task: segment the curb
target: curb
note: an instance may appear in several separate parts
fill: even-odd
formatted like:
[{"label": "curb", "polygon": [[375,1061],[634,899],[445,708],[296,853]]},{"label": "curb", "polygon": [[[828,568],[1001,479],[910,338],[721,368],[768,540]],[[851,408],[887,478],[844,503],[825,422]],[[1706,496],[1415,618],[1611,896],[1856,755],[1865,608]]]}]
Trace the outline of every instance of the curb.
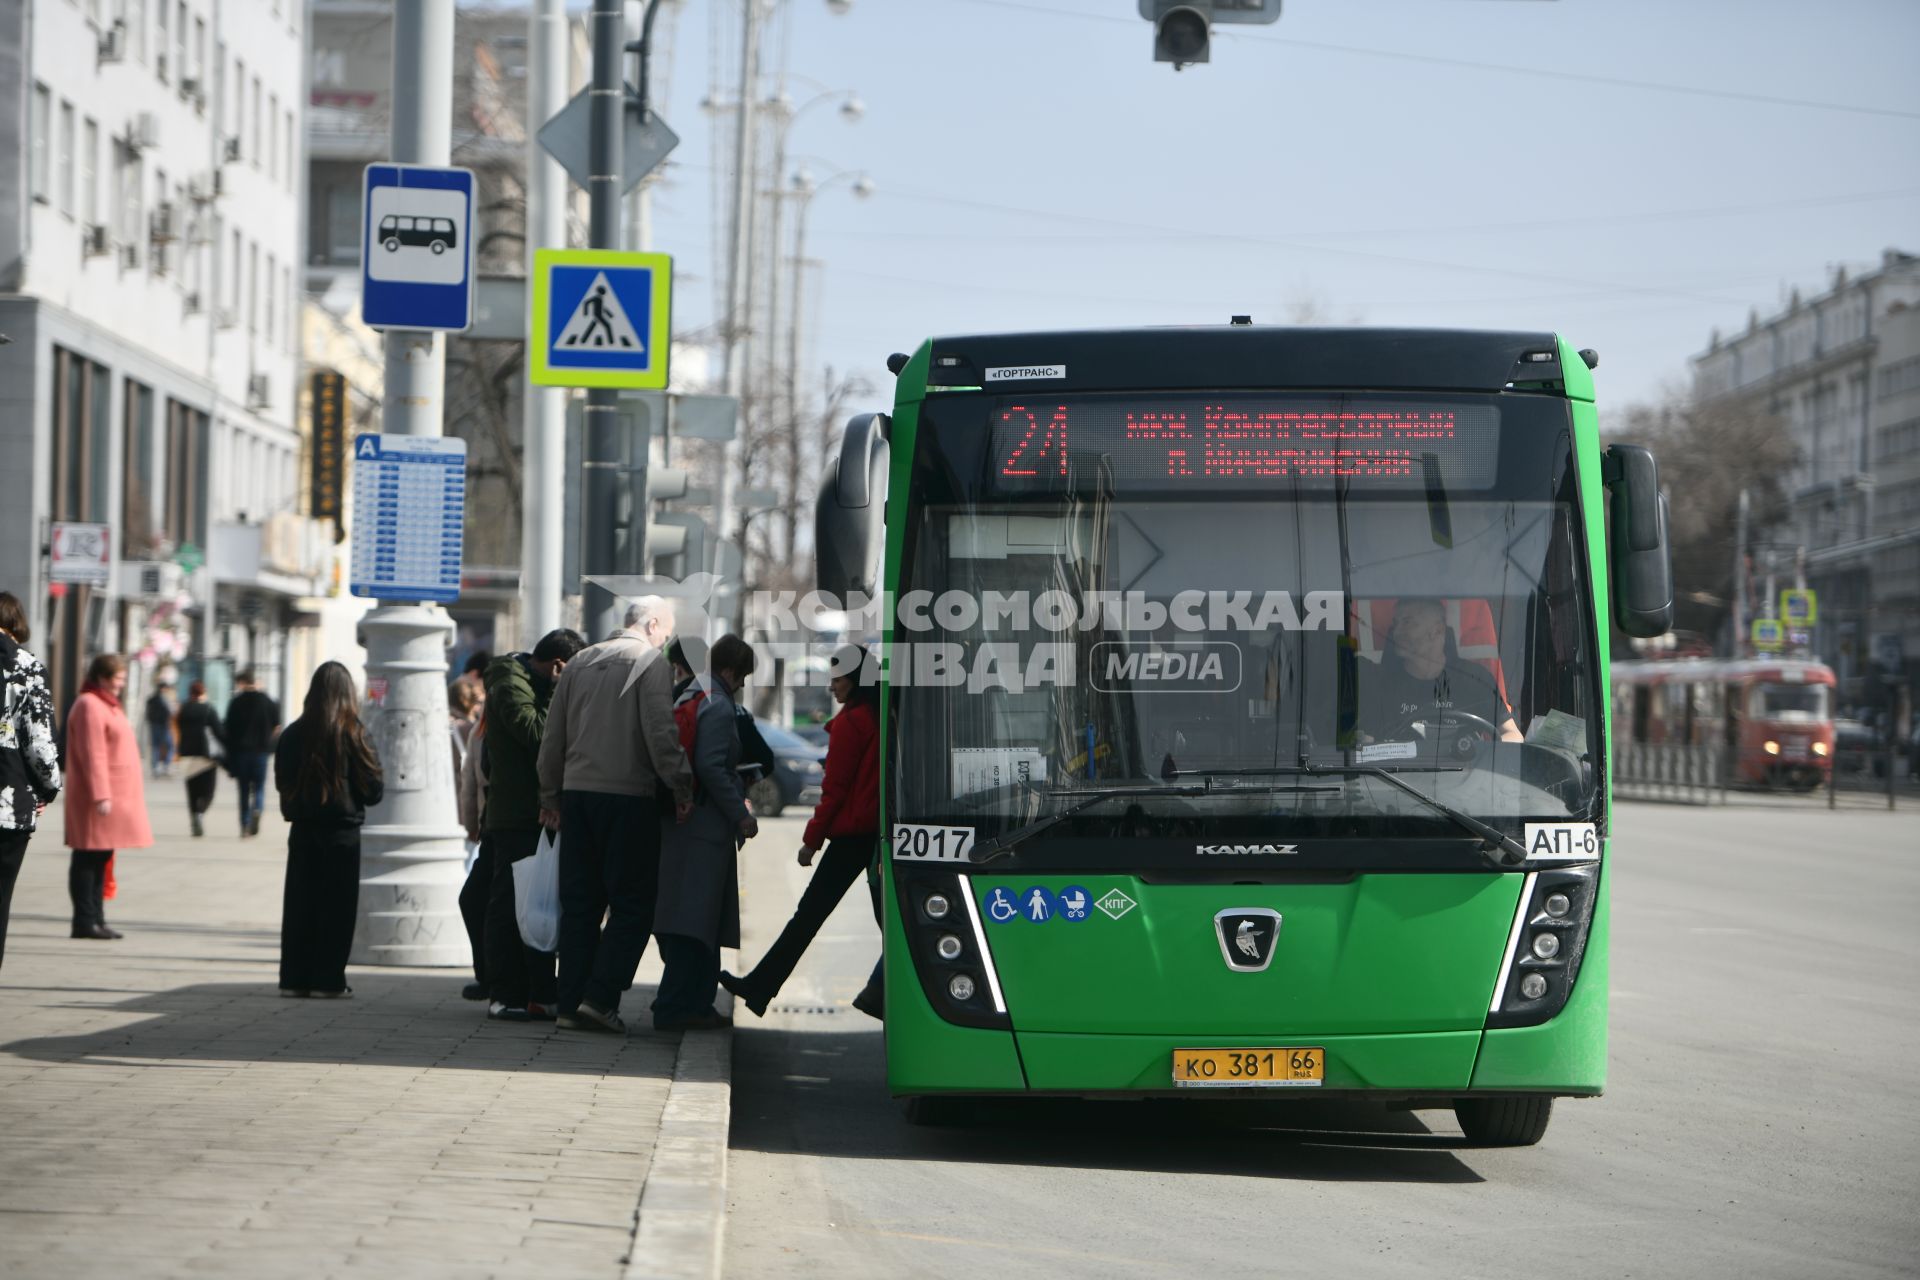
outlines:
[{"label": "curb", "polygon": [[684,1032],[659,1128],[657,1143],[636,1210],[636,1228],[622,1274],[625,1280],[718,1280],[722,1272],[730,1114],[732,1028]]}]

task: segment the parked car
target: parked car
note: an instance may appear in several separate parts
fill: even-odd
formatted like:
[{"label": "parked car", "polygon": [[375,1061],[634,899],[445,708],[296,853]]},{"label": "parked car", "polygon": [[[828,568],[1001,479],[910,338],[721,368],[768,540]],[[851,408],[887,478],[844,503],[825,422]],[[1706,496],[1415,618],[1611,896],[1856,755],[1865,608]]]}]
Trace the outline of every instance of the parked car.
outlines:
[{"label": "parked car", "polygon": [[829,744],[829,733],[825,723],[796,726],[791,730],[796,736],[824,750]]},{"label": "parked car", "polygon": [[1885,762],[1885,744],[1879,730],[1859,720],[1838,717],[1834,721],[1835,769],[1843,775],[1872,772],[1875,776],[1884,776]]},{"label": "parked car", "polygon": [[811,807],[819,802],[824,774],[825,746],[816,746],[793,732],[756,717],[756,725],[776,758],[774,777],[759,779],[749,790],[749,799],[757,815],[776,818],[787,806]]}]

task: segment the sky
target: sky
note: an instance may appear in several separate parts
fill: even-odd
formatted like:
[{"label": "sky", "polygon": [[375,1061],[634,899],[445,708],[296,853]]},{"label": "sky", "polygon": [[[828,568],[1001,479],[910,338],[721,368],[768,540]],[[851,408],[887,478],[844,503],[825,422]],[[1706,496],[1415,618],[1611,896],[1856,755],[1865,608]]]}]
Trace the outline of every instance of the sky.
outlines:
[{"label": "sky", "polygon": [[[797,120],[788,147],[816,174],[865,172],[875,191],[858,201],[843,180],[813,200],[806,253],[823,262],[811,340],[817,362],[867,377],[882,408],[892,389],[884,358],[941,333],[1294,319],[1304,305],[1331,323],[1555,330],[1599,352],[1602,405],[1644,401],[1681,378],[1716,326],[1726,334],[1782,305],[1788,288],[1819,292],[1838,263],[1858,272],[1893,246],[1920,253],[1920,1],[1884,0],[1289,0],[1277,25],[1216,27],[1211,62],[1177,72],[1152,60],[1152,29],[1130,0],[856,0],[839,16],[822,0],[780,0],[772,56],[784,48],[796,101],[820,89],[856,89],[868,110],[850,125],[826,104]],[[738,63],[733,0],[684,0],[675,29],[662,114],[684,138],[655,200],[653,247],[677,255],[676,329],[712,323],[723,233],[712,211],[732,180],[700,104]]]}]

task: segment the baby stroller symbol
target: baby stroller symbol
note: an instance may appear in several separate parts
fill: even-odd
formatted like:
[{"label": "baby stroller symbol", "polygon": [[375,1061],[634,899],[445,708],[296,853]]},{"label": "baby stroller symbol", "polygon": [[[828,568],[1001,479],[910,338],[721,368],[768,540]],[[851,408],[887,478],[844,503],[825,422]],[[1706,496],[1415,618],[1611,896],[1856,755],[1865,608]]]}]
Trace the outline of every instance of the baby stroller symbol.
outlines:
[{"label": "baby stroller symbol", "polygon": [[990,918],[999,923],[1004,923],[1017,916],[1017,908],[1004,887],[997,887],[992,890],[988,908]]}]

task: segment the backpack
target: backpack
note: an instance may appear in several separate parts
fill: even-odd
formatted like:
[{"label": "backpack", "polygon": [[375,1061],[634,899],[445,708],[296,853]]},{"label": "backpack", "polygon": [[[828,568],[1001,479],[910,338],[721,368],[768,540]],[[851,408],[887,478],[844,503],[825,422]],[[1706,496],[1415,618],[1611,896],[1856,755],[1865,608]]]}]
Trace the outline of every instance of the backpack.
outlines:
[{"label": "backpack", "polygon": [[691,765],[693,761],[697,736],[697,719],[700,706],[707,697],[707,691],[695,685],[672,709],[681,747]]}]

